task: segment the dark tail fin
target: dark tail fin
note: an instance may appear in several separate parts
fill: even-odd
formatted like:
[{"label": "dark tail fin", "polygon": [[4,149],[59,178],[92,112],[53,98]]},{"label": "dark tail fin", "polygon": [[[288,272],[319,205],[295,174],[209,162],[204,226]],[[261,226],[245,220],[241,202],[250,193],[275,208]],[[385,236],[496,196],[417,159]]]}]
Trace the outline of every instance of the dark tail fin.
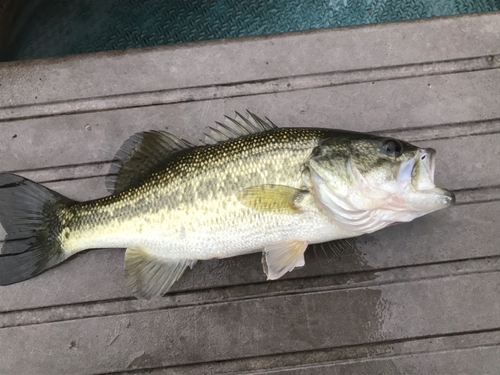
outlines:
[{"label": "dark tail fin", "polygon": [[71,203],[71,200],[38,184],[16,175],[3,172],[0,176],[0,222],[7,233],[0,257],[0,285],[8,285],[28,279],[56,265],[67,258],[63,250],[59,239],[60,225],[57,212],[60,207]]}]

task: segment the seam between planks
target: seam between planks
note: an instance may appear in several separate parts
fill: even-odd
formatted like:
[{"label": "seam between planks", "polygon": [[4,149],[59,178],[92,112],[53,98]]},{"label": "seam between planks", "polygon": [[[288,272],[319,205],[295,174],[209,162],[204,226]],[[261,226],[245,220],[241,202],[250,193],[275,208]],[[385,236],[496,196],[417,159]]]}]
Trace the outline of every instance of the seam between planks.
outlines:
[{"label": "seam between planks", "polygon": [[[219,287],[167,294],[158,301],[149,302],[136,299],[132,297],[113,300],[77,303],[0,312],[0,330],[13,327],[37,325],[102,317],[125,315],[147,312],[216,305],[299,295],[320,294],[338,291],[353,290],[412,282],[418,282],[431,280],[455,278],[478,274],[492,274],[500,272],[500,255],[451,261],[446,261],[415,265],[409,265],[377,269],[372,269],[333,275],[312,276],[298,279],[280,280],[273,283],[253,283]],[[426,275],[415,276],[418,272],[426,271]],[[374,280],[366,280],[367,275],[372,275]],[[298,289],[296,283],[300,280],[301,285]],[[40,313],[45,313],[43,318],[39,318]],[[247,293],[250,286],[253,290]],[[414,273],[408,276],[408,271]]]},{"label": "seam between planks", "polygon": [[467,205],[474,204],[479,204],[498,201],[500,200],[500,185],[495,186],[480,187],[467,189],[453,190],[456,198],[455,206]]},{"label": "seam between planks", "polygon": [[[369,133],[385,136],[404,139],[409,142],[419,142],[431,140],[461,138],[461,137],[480,136],[500,133],[500,118],[469,122],[446,124],[400,129],[393,129],[369,132]],[[28,169],[21,169],[10,171],[12,173],[21,174],[25,177],[42,183],[68,181],[86,178],[103,177],[108,173],[99,173],[100,170],[109,170],[113,160],[105,160],[103,161],[97,161]],[[64,178],[66,177],[55,178],[53,175],[60,173],[65,173],[65,170],[72,177]]]},{"label": "seam between planks", "polygon": [[[493,348],[499,346],[500,344],[496,343],[490,343],[492,344],[480,345],[475,347],[455,349],[451,348],[450,349],[422,351],[420,352],[389,355],[384,355],[368,358],[365,357],[348,359],[349,360],[328,361],[308,364],[306,365],[299,365],[285,366],[268,369],[257,370],[253,371],[235,372],[224,372],[223,375],[256,375],[280,373],[286,370],[304,370],[324,368],[334,365],[343,365],[386,360],[391,360],[403,358],[412,358],[416,355],[429,354],[440,354],[457,352],[468,351],[468,350]],[[133,374],[133,372],[121,372],[117,374]],[[437,336],[435,337],[428,337],[431,338],[438,338],[442,336]]]},{"label": "seam between planks", "polygon": [[[289,369],[302,369],[324,367],[330,365],[338,365],[388,359],[394,359],[423,354],[444,353],[455,351],[471,350],[481,348],[492,348],[500,346],[498,339],[500,328],[430,335],[357,344],[281,353],[249,357],[244,357],[218,361],[202,362],[180,365],[153,367],[121,371],[100,373],[96,375],[137,375],[146,373],[153,374],[158,370],[169,369],[189,369],[194,370],[193,374],[202,374],[209,369],[214,373],[213,367],[218,367],[216,374],[234,375],[239,374],[252,375],[272,373]],[[430,340],[435,340],[429,345],[435,349],[420,350],[411,348],[405,350],[404,344],[418,344]],[[478,336],[486,336],[482,342],[470,345],[468,340],[463,340],[466,344],[454,340],[464,338],[473,340]],[[284,365],[273,366],[273,362],[276,358],[289,363]],[[258,370],[249,362],[261,361]],[[232,365],[239,365],[240,369],[227,369]],[[319,355],[321,359],[315,359],[313,355]],[[247,369],[241,369],[242,365],[247,365]],[[395,351],[403,349],[399,354]]]},{"label": "seam between planks", "polygon": [[[417,351],[410,353],[387,355],[378,355],[375,357],[368,357],[354,358],[343,360],[320,362],[302,365],[288,366],[251,371],[239,372],[233,372],[223,373],[226,375],[234,375],[238,374],[243,375],[251,375],[270,374],[282,372],[283,370],[310,369],[315,369],[337,365],[353,364],[367,362],[372,362],[391,359],[407,358],[411,358],[416,355],[429,354],[439,354],[465,351],[470,350],[492,348],[500,346],[500,343],[491,343],[489,344],[479,345],[475,347],[471,347],[455,349],[453,348],[438,350]],[[418,337],[419,340],[432,339],[438,339],[442,337],[450,337],[443,334],[443,336]],[[467,335],[467,333],[460,333],[457,335]],[[491,332],[489,329],[483,332]],[[368,346],[372,344],[365,344]],[[121,374],[128,374],[126,372]]]},{"label": "seam between planks", "polygon": [[201,101],[286,92],[361,83],[385,81],[398,79],[451,74],[470,72],[500,68],[500,54],[486,56],[400,65],[355,70],[335,71],[247,81],[172,89],[150,91],[58,101],[51,102],[0,107],[0,122],[72,114],[114,110],[197,101]]}]

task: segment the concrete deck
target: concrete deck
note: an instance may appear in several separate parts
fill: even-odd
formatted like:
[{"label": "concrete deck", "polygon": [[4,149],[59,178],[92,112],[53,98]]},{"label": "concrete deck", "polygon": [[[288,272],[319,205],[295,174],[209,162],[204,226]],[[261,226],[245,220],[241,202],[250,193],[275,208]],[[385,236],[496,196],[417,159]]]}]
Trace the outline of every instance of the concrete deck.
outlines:
[{"label": "concrete deck", "polygon": [[0,64],[0,171],[14,171],[73,198],[83,200],[105,196],[104,177],[117,148],[135,131],[167,128],[173,133],[195,143],[209,126],[226,114],[247,109],[270,118],[280,126],[331,127],[386,134],[438,149],[436,182],[457,192],[457,206],[408,223],[358,238],[356,250],[337,259],[306,253],[306,266],[275,282],[265,282],[259,254],[197,263],[160,302],[137,301],[128,292],[123,275],[123,250],[91,251],[24,283],[0,288],[0,374],[206,374],[211,373],[290,374],[497,374],[500,367],[500,112],[500,12],[410,22],[308,32],[20,62]]}]

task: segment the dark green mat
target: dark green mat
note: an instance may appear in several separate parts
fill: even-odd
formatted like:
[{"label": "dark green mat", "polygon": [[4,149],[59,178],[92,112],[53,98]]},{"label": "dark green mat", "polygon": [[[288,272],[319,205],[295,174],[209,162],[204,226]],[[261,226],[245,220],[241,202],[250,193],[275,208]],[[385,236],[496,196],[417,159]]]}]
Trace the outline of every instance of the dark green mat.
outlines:
[{"label": "dark green mat", "polygon": [[160,0],[0,0],[0,7],[4,2],[4,30],[0,35],[4,43],[0,43],[0,61],[57,56],[72,54],[160,45],[185,42],[302,30],[405,20],[450,15],[500,10],[500,0],[362,0],[358,1],[336,0],[256,0],[252,1],[206,0],[172,1]]}]

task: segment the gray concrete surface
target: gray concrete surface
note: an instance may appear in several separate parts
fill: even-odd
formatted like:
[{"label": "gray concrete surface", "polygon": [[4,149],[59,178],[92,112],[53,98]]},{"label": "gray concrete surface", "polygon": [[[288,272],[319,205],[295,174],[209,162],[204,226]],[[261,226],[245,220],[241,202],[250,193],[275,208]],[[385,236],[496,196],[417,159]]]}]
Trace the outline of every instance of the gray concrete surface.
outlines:
[{"label": "gray concrete surface", "polygon": [[135,131],[165,128],[193,142],[200,138],[207,127],[227,114],[247,109],[270,118],[280,126],[312,126],[368,131],[399,137],[438,150],[436,180],[457,193],[457,205],[401,226],[392,227],[357,239],[356,248],[339,258],[306,253],[306,266],[274,282],[265,282],[258,254],[223,260],[200,262],[182,277],[171,293],[156,302],[137,301],[128,293],[123,276],[123,250],[89,251],[34,279],[0,289],[0,374],[206,374],[210,373],[287,374],[497,374],[500,362],[500,241],[497,235],[500,207],[500,12],[420,21],[298,33],[139,50],[0,64],[0,171],[14,171],[78,200],[105,196],[104,176],[117,149]]}]

